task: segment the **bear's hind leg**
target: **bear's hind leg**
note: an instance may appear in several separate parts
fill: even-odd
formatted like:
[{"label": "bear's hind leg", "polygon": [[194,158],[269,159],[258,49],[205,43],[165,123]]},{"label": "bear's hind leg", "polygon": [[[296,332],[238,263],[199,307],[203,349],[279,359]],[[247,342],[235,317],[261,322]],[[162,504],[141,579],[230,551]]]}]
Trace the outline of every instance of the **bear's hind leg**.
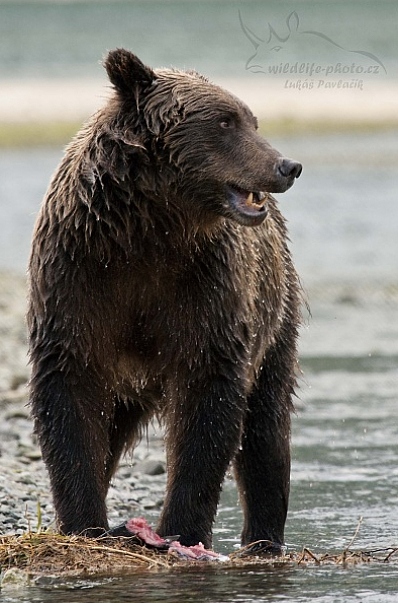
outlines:
[{"label": "bear's hind leg", "polygon": [[87,368],[82,375],[78,370],[73,371],[72,361],[67,370],[51,369],[51,359],[46,358],[46,363],[33,365],[33,376],[31,382],[31,402],[35,425],[43,455],[49,474],[57,518],[60,529],[63,533],[86,533],[93,536],[101,534],[108,528],[105,501],[108,486],[105,468],[109,442],[107,418],[112,400],[105,397],[105,388],[100,386]]},{"label": "bear's hind leg", "polygon": [[115,400],[113,416],[110,427],[109,442],[109,452],[106,463],[106,480],[108,483],[115,472],[121,455],[130,448],[134,446],[137,441],[141,436],[141,432],[147,424],[154,412],[152,407],[141,402],[131,399],[117,396]]}]

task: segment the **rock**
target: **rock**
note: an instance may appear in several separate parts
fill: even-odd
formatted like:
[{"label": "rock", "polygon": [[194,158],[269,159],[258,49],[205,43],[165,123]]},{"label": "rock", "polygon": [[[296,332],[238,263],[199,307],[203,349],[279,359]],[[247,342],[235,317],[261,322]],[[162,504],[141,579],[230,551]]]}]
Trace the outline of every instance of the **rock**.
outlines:
[{"label": "rock", "polygon": [[30,460],[40,460],[42,457],[41,453],[39,449],[33,449],[26,451],[24,454],[25,457]]},{"label": "rock", "polygon": [[21,588],[26,587],[29,583],[29,579],[28,575],[26,571],[15,568],[11,568],[6,570],[2,576],[0,583],[1,589],[12,588]]},{"label": "rock", "polygon": [[16,390],[20,388],[20,386],[24,386],[25,392],[26,394],[26,389],[25,389],[27,381],[27,374],[25,373],[17,373],[12,376],[10,383],[10,389],[12,390]]},{"label": "rock", "polygon": [[134,470],[135,473],[141,473],[152,476],[162,475],[166,473],[165,463],[161,461],[155,460],[146,460],[140,462],[135,465]]},{"label": "rock", "polygon": [[142,507],[145,509],[153,509],[158,507],[158,503],[154,500],[151,498],[145,497],[147,498],[143,498],[140,502],[141,507]]},{"label": "rock", "polygon": [[[6,405],[16,403],[14,402],[20,403],[25,401],[27,397],[27,392],[25,387],[14,390],[12,389],[0,393],[0,399],[1,403]],[[27,417],[29,416],[29,410],[23,407],[19,409],[18,408],[18,412],[22,414],[22,416]]]}]

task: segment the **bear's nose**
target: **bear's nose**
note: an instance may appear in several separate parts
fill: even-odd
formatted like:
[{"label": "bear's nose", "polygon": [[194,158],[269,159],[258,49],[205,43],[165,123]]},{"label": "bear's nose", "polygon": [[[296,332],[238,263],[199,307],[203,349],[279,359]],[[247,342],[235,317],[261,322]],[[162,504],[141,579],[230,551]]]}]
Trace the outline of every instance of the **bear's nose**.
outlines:
[{"label": "bear's nose", "polygon": [[284,158],[280,163],[277,168],[279,172],[283,177],[290,178],[298,178],[302,171],[302,165],[299,163],[290,159]]}]

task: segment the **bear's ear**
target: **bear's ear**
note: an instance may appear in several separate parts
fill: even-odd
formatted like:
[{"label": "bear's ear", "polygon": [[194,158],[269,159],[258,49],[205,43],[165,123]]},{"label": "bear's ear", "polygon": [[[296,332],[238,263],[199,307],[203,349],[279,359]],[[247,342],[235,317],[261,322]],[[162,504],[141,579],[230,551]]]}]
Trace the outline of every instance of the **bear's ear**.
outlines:
[{"label": "bear's ear", "polygon": [[138,83],[149,84],[156,78],[154,71],[145,65],[132,53],[124,49],[118,49],[110,51],[105,60],[104,63],[109,79],[116,89],[118,91],[124,95],[134,94],[135,85]]}]

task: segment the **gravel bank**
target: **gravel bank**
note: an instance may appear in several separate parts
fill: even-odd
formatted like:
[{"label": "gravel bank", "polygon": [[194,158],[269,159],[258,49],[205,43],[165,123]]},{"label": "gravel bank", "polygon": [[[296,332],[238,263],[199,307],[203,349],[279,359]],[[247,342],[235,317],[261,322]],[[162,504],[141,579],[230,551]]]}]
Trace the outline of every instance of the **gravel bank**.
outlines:
[{"label": "gravel bank", "polygon": [[[33,430],[27,399],[27,383],[28,377],[26,331],[24,318],[26,306],[26,284],[24,278],[10,273],[0,272],[0,534],[16,533],[20,534],[29,528],[35,531],[40,521],[43,528],[54,524],[54,513],[47,474]],[[154,516],[163,501],[165,482],[165,463],[161,432],[156,426],[151,426],[148,438],[144,438],[135,451],[134,460],[127,455],[123,460],[109,490],[108,501],[108,512],[111,525],[116,525],[134,515]]]}]

